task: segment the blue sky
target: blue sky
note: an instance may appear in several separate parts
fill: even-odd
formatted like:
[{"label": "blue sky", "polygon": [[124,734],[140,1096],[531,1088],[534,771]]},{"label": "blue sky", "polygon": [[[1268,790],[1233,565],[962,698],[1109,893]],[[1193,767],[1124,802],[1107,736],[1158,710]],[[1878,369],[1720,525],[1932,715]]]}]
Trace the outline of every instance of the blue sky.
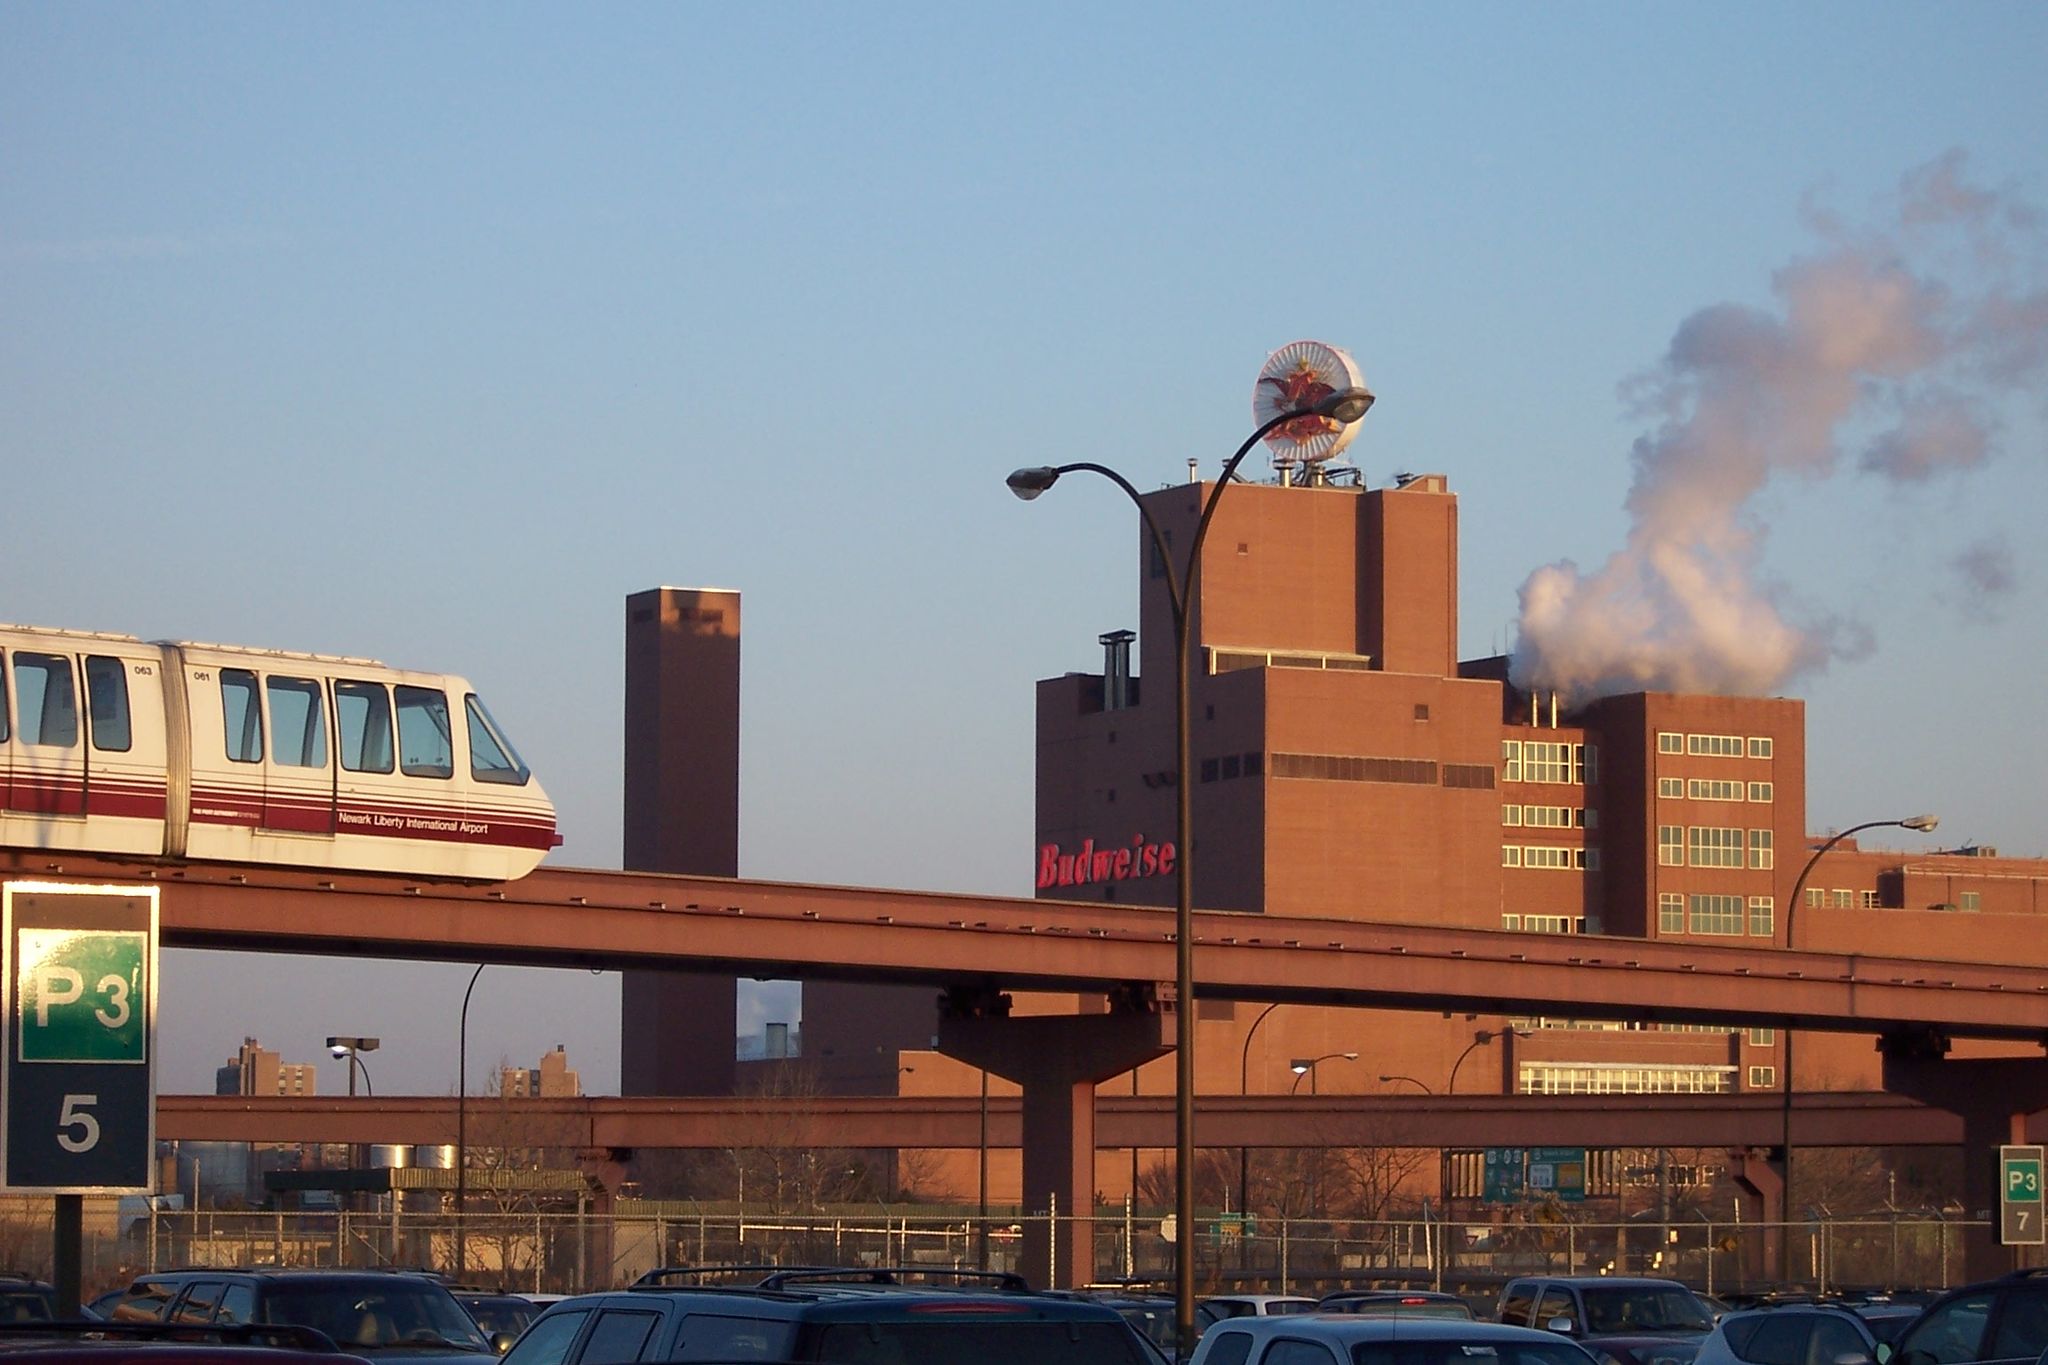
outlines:
[{"label": "blue sky", "polygon": [[[1250,383],[1268,350],[1307,336],[1349,347],[1381,399],[1349,454],[1375,483],[1399,469],[1444,471],[1461,497],[1463,652],[1493,653],[1513,643],[1519,587],[1543,564],[1599,564],[1627,538],[1632,443],[1649,428],[1621,387],[1661,362],[1682,322],[1713,304],[1772,310],[1777,272],[1817,250],[1807,208],[1878,218],[1908,172],[1960,151],[1968,181],[2011,202],[2048,208],[2048,9],[2030,5],[1366,6],[59,5],[0,0],[0,445],[7,492],[4,620],[354,654],[470,676],[550,787],[576,865],[617,865],[623,596],[661,583],[736,586],[746,594],[742,872],[751,877],[1028,894],[1033,678],[1098,666],[1098,632],[1135,623],[1134,519],[1106,485],[1018,505],[1001,484],[1016,465],[1097,458],[1146,487],[1214,470],[1250,427]],[[1808,700],[1812,826],[1937,809],[1944,838],[2040,855],[2046,739],[2031,683],[2048,665],[2037,510],[2048,501],[2042,408],[2024,387],[1998,396],[1996,440],[1981,467],[1910,482],[1873,477],[1847,452],[1827,473],[1772,478],[1744,513],[1763,536],[1757,574],[1799,616],[1847,623],[1863,648],[1788,686]],[[380,1033],[379,1090],[450,1092],[463,969],[173,953],[166,957],[163,1088],[202,1089],[245,1034],[309,1060],[326,1033]],[[493,969],[471,1007],[472,1078],[564,1042],[592,1089],[616,1088],[615,978]],[[2000,591],[1968,591],[1953,561],[1988,547]],[[2014,272],[2040,283],[2039,226],[2016,224]]]}]

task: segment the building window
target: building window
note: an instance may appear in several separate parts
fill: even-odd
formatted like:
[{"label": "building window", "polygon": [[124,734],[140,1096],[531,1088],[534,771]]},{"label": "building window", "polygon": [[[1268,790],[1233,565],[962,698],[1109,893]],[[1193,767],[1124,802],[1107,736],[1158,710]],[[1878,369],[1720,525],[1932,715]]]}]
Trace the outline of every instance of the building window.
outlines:
[{"label": "building window", "polygon": [[[1561,742],[1539,741],[1521,741],[1520,745],[1521,755],[1521,781],[1564,784],[1573,780],[1573,745]],[[1575,746],[1581,750],[1585,746]]]},{"label": "building window", "polygon": [[1688,932],[1703,935],[1740,936],[1744,929],[1742,897],[1719,894],[1695,894],[1690,897],[1688,907]]},{"label": "building window", "polygon": [[1526,826],[1542,828],[1572,828],[1574,824],[1572,807],[1528,805],[1522,808],[1522,821]]},{"label": "building window", "polygon": [[1659,826],[1659,840],[1658,861],[1660,866],[1683,866],[1685,861],[1684,830],[1680,825]]},{"label": "building window", "polygon": [[1598,815],[1597,808],[1587,807],[1575,811],[1575,818],[1579,828],[1590,829],[1598,829]]},{"label": "building window", "polygon": [[1657,732],[1657,751],[1661,754],[1679,754],[1684,752],[1684,738],[1682,734],[1671,732]]},{"label": "building window", "polygon": [[1751,1089],[1776,1089],[1776,1080],[1775,1067],[1768,1065],[1753,1065],[1748,1068],[1748,1084]]},{"label": "building window", "polygon": [[1738,736],[1703,734],[1688,734],[1687,739],[1688,753],[1692,755],[1726,757],[1741,757],[1745,751],[1743,737]]},{"label": "building window", "polygon": [[1680,893],[1659,893],[1658,928],[1660,934],[1679,934],[1684,932],[1684,899]]},{"label": "building window", "polygon": [[1965,891],[1958,894],[1958,909],[1964,911],[1979,911],[1981,907],[1981,893],[1974,891]]},{"label": "building window", "polygon": [[1876,909],[1881,908],[1880,895],[1877,890],[1865,890],[1860,893],[1862,909]]},{"label": "building window", "polygon": [[1749,866],[1754,869],[1774,869],[1774,831],[1769,829],[1751,829],[1749,833]]},{"label": "building window", "polygon": [[1583,932],[1583,918],[1569,916],[1528,914],[1519,916],[1521,932],[1560,935],[1571,935]]},{"label": "building window", "polygon": [[1516,914],[1502,913],[1502,929],[1506,931],[1519,931],[1521,927],[1521,916]]},{"label": "building window", "polygon": [[1855,892],[1845,889],[1832,889],[1830,903],[1833,908],[1847,909],[1852,908],[1855,902]]},{"label": "building window", "polygon": [[1747,798],[1750,802],[1767,803],[1772,802],[1774,798],[1774,784],[1770,782],[1749,782],[1747,786]]},{"label": "building window", "polygon": [[1523,822],[1523,808],[1518,805],[1504,805],[1502,809],[1502,822],[1504,826],[1515,827],[1521,826]]},{"label": "building window", "polygon": [[1809,908],[1819,908],[1825,904],[1826,894],[1824,889],[1808,887],[1805,891],[1805,905]]},{"label": "building window", "polygon": [[1739,801],[1744,800],[1744,784],[1737,781],[1701,779],[1691,779],[1687,784],[1687,797],[1696,800]]},{"label": "building window", "polygon": [[1524,1094],[1633,1093],[1727,1093],[1733,1088],[1735,1067],[1724,1066],[1668,1065],[1655,1066],[1616,1064],[1538,1062],[1518,1064],[1517,1090]]},{"label": "building window", "polygon": [[1759,737],[1753,736],[1748,738],[1747,745],[1748,757],[1756,759],[1771,759],[1773,755],[1773,739],[1769,737]]},{"label": "building window", "polygon": [[1591,872],[1600,872],[1600,849],[1590,847],[1580,851],[1579,865],[1585,870]]},{"label": "building window", "polygon": [[1583,785],[1597,783],[1597,747],[1589,745],[1577,744],[1572,746],[1573,782]]},{"label": "building window", "polygon": [[1562,870],[1571,870],[1575,863],[1574,855],[1582,851],[1567,847],[1549,846],[1525,846],[1523,850],[1523,867]]},{"label": "building window", "polygon": [[1521,745],[1519,741],[1502,741],[1503,782],[1519,782],[1521,778]]},{"label": "building window", "polygon": [[1502,865],[1506,867],[1521,867],[1522,850],[1519,846],[1505,845],[1502,848]]},{"label": "building window", "polygon": [[1660,777],[1658,781],[1658,798],[1663,799],[1671,799],[1682,798],[1685,794],[1685,784],[1684,779],[1673,777]]},{"label": "building window", "polygon": [[1770,1047],[1775,1045],[1775,1030],[1771,1028],[1752,1028],[1747,1031],[1747,1040],[1749,1045],[1753,1047]]},{"label": "building window", "polygon": [[1738,828],[1708,827],[1688,827],[1689,865],[1696,867],[1725,867],[1740,868],[1744,865],[1743,846],[1743,831]]},{"label": "building window", "polygon": [[1774,936],[1774,897],[1751,897],[1748,902],[1749,916],[1749,926],[1748,931],[1751,936],[1768,938]]},{"label": "building window", "polygon": [[1218,780],[1219,766],[1218,760],[1211,758],[1200,761],[1200,782],[1205,783],[1211,783]]}]

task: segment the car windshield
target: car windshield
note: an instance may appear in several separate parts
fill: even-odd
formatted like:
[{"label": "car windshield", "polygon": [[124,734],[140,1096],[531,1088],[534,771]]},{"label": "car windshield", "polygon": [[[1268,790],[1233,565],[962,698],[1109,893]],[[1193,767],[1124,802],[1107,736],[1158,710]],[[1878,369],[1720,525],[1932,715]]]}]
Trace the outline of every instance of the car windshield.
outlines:
[{"label": "car windshield", "polygon": [[1395,1341],[1358,1343],[1352,1351],[1354,1365],[1588,1365],[1587,1353],[1566,1341],[1544,1342],[1463,1341],[1454,1339],[1434,1339],[1422,1341]]},{"label": "car windshield", "polygon": [[1585,1331],[1598,1334],[1620,1334],[1634,1332],[1697,1331],[1703,1333],[1712,1329],[1710,1317],[1690,1292],[1680,1287],[1644,1287],[1584,1288]]},{"label": "car windshield", "polygon": [[394,1279],[354,1280],[333,1283],[289,1282],[267,1286],[261,1315],[263,1321],[308,1326],[327,1334],[346,1352],[397,1352],[458,1349],[485,1352],[491,1350],[475,1323],[446,1290],[435,1284]]},{"label": "car windshield", "polygon": [[842,1365],[1003,1365],[1038,1365],[1049,1360],[1065,1365],[1156,1365],[1156,1359],[1124,1324],[1092,1321],[1019,1321],[1013,1318],[993,1318],[985,1321],[896,1321],[826,1324],[806,1357]]}]

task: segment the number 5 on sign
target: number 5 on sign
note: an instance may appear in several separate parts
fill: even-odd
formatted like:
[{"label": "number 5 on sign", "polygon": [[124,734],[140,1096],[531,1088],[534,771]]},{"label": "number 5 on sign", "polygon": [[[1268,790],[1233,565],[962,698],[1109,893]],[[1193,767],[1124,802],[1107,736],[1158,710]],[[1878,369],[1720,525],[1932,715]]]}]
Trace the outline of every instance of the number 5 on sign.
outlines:
[{"label": "number 5 on sign", "polygon": [[96,1147],[100,1139],[100,1126],[97,1120],[88,1110],[98,1102],[98,1096],[93,1094],[65,1094],[58,1124],[57,1142],[65,1150],[75,1154],[89,1151]]}]

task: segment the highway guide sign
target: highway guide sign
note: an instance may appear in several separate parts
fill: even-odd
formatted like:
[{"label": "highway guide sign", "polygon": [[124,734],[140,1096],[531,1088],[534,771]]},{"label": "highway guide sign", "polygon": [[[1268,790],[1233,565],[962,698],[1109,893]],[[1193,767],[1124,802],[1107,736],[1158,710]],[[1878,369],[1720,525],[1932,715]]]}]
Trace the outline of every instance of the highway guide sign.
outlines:
[{"label": "highway guide sign", "polygon": [[155,1045],[158,915],[158,888],[7,882],[0,914],[0,974],[5,990],[5,1047],[0,1052],[0,1188],[58,1194],[152,1193],[154,1187]]},{"label": "highway guide sign", "polygon": [[2043,1166],[2044,1148],[2038,1145],[2003,1145],[2000,1149],[2000,1169],[1999,1188],[2000,1212],[1999,1242],[2003,1245],[2044,1245],[2043,1225],[2044,1199]]}]

